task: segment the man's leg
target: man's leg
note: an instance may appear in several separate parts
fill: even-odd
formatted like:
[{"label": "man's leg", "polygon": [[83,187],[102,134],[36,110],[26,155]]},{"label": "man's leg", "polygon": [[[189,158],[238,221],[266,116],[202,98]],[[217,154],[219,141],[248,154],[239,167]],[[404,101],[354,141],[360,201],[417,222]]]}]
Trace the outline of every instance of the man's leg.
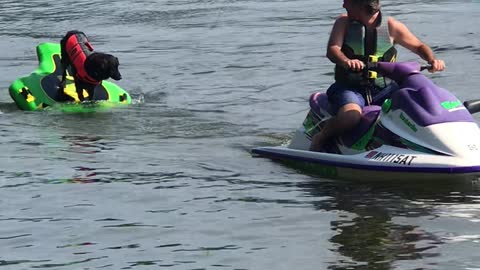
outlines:
[{"label": "man's leg", "polygon": [[321,151],[323,146],[330,138],[341,135],[355,127],[359,123],[361,119],[362,112],[362,108],[358,104],[354,103],[349,103],[339,108],[339,109],[336,115],[328,120],[323,128],[319,133],[315,134],[312,138],[312,142],[310,148],[311,151]]}]

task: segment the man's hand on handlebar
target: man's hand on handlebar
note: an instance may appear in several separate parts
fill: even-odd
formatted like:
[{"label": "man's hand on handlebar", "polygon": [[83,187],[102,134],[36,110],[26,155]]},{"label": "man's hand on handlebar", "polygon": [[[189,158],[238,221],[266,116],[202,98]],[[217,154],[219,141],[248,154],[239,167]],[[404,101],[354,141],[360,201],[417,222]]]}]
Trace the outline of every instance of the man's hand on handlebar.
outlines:
[{"label": "man's hand on handlebar", "polygon": [[365,66],[364,62],[360,60],[356,59],[348,59],[342,64],[345,69],[353,70],[358,72],[363,70]]},{"label": "man's hand on handlebar", "polygon": [[432,60],[428,62],[431,67],[427,70],[432,73],[439,71],[443,71],[445,68],[445,64],[443,60],[435,59]]}]

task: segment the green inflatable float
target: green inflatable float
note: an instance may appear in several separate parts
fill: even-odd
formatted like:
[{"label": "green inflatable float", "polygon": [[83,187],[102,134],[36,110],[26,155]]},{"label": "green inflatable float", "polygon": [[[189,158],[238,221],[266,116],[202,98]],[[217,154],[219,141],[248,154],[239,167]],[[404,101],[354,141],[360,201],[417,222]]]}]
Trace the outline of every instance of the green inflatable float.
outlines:
[{"label": "green inflatable float", "polygon": [[[132,101],[129,94],[114,83],[108,81],[104,81],[96,87],[92,101],[85,102],[79,102],[72,76],[67,73],[67,83],[63,93],[73,98],[74,102],[60,102],[58,96],[59,86],[62,76],[63,71],[61,61],[60,44],[50,43],[41,43],[36,48],[37,55],[39,63],[39,67],[28,76],[22,77],[17,79],[10,85],[9,90],[10,95],[20,109],[24,110],[33,111],[48,108],[57,109],[68,112],[85,112],[96,111],[121,105],[130,104]],[[89,94],[84,90],[85,97]]]}]

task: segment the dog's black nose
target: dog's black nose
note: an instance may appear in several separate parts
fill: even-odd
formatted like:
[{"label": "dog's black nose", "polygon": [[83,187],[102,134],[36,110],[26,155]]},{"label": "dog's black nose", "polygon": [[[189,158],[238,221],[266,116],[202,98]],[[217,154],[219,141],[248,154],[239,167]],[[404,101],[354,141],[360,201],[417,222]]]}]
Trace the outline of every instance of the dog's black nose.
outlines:
[{"label": "dog's black nose", "polygon": [[115,71],[114,72],[111,77],[112,79],[117,80],[117,81],[122,79],[122,77],[119,71],[117,70]]}]

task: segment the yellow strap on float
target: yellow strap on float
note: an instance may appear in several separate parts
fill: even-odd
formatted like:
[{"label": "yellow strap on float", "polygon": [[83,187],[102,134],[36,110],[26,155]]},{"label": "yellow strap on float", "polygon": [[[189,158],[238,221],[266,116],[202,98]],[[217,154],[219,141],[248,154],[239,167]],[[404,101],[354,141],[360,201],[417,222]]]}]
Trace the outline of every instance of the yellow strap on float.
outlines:
[{"label": "yellow strap on float", "polygon": [[[63,91],[64,91],[64,94],[70,97],[76,102],[80,102],[80,100],[77,93],[74,81],[74,77],[70,75],[67,72],[66,80],[67,82],[65,87]],[[83,97],[85,98],[89,96],[88,91],[87,92],[84,88],[83,91]],[[60,75],[60,79],[61,81],[61,77]]]},{"label": "yellow strap on float", "polygon": [[119,96],[119,101],[122,103],[127,103],[128,99],[127,101],[127,95],[128,94],[124,93],[123,94]]},{"label": "yellow strap on float", "polygon": [[77,95],[75,87],[73,83],[69,83],[71,84],[66,84],[66,85],[63,91],[64,91],[64,94],[72,98],[75,102],[79,102],[78,95]]},{"label": "yellow strap on float", "polygon": [[30,94],[28,94],[26,100],[26,101],[30,103],[31,101],[32,103],[35,99],[34,96],[33,96]]},{"label": "yellow strap on float", "polygon": [[83,93],[83,97],[85,98],[89,97],[88,91],[85,90],[87,89],[82,89]]},{"label": "yellow strap on float", "polygon": [[35,101],[35,97],[33,96],[28,88],[29,87],[24,86],[24,87],[20,89],[19,93],[23,96],[28,103]]},{"label": "yellow strap on float", "polygon": [[[64,89],[64,93],[74,99],[75,102],[80,102],[80,100],[78,97],[78,96],[74,82],[69,84],[68,83]],[[88,93],[84,88],[83,90],[83,97],[86,98],[90,95]]]}]

